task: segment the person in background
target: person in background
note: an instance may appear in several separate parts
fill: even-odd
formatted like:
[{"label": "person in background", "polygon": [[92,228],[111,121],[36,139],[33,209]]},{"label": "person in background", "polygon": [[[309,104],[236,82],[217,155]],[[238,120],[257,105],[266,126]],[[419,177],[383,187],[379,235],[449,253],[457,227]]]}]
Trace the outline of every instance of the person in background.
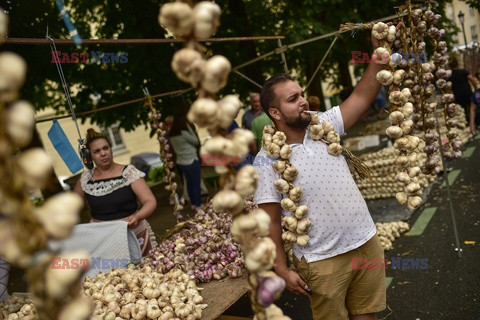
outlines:
[{"label": "person in background", "polygon": [[261,115],[253,120],[252,125],[251,131],[252,131],[255,137],[256,145],[257,149],[254,155],[256,155],[259,150],[260,150],[262,146],[262,142],[263,130],[266,125],[270,125],[273,124],[272,120],[269,118],[267,114],[263,112]]},{"label": "person in background", "polygon": [[187,187],[187,193],[194,208],[200,208],[202,203],[201,194],[201,166],[198,154],[200,146],[200,142],[194,127],[193,124],[189,123],[186,116],[186,112],[175,116],[172,127],[170,131],[170,137],[173,148],[176,155],[176,163],[182,175],[184,175]]},{"label": "person in background", "polygon": [[459,66],[458,61],[454,59],[450,64],[452,71],[451,77],[448,79],[452,84],[452,90],[455,98],[455,102],[461,105],[465,110],[468,122],[470,115],[469,108],[471,101],[471,97],[473,93],[470,83],[476,90],[477,86],[477,82],[473,76],[465,69],[460,69]]},{"label": "person in background", "polygon": [[321,102],[319,97],[315,96],[310,96],[307,100],[309,104],[309,109],[312,111],[316,111],[320,112],[321,110]]},{"label": "person in background", "polygon": [[[471,97],[470,112],[469,126],[472,134],[475,134],[477,130],[477,127],[480,126],[480,86],[475,91]],[[478,85],[479,84],[480,85],[480,67],[475,74],[476,80]]]},{"label": "person in background", "polygon": [[251,109],[247,110],[244,114],[242,118],[242,128],[246,129],[251,130],[252,123],[255,118],[259,116],[263,113],[260,103],[260,97],[259,93],[251,93],[250,95],[250,99]]},{"label": "person in background", "polygon": [[377,111],[377,118],[380,119],[384,119],[386,116],[385,110],[386,104],[386,91],[384,86],[382,86],[376,98],[375,97],[374,106],[376,107]]},{"label": "person in background", "polygon": [[[154,234],[146,219],[151,216],[157,206],[156,200],[144,178],[145,174],[131,165],[124,165],[114,162],[110,140],[105,136],[91,128],[86,133],[86,145],[90,152],[95,167],[91,170],[83,172],[77,182],[73,191],[86,199],[91,211],[91,222],[100,222],[118,220],[126,221],[130,229],[135,233],[144,257],[156,244]],[[138,208],[138,199],[142,205]]]}]

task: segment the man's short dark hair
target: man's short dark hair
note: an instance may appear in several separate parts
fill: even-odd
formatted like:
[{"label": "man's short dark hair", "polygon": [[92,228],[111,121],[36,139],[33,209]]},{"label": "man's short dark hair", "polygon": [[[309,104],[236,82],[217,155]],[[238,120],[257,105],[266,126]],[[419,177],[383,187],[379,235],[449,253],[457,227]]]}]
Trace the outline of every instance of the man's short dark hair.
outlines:
[{"label": "man's short dark hair", "polygon": [[282,73],[284,74],[278,74],[271,77],[265,82],[261,90],[260,97],[260,103],[263,110],[273,121],[273,119],[268,111],[270,107],[278,107],[277,97],[275,95],[274,90],[274,86],[279,83],[282,83],[288,81],[295,81],[290,75]]}]

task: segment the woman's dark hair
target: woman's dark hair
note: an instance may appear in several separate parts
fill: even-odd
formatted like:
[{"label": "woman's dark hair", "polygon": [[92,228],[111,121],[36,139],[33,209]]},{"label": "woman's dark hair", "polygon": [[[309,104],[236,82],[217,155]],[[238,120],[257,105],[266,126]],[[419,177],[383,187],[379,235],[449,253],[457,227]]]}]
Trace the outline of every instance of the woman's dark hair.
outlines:
[{"label": "woman's dark hair", "polygon": [[271,116],[268,111],[270,107],[278,107],[277,97],[275,96],[274,87],[276,84],[281,83],[288,81],[294,81],[290,75],[286,74],[279,74],[271,77],[265,82],[261,90],[260,97],[260,103],[264,112],[273,120]]},{"label": "woman's dark hair", "polygon": [[180,135],[182,130],[188,130],[187,123],[187,119],[186,114],[178,114],[174,116],[174,118],[172,126],[170,130],[170,137],[176,136]]},{"label": "woman's dark hair", "polygon": [[109,139],[103,133],[97,132],[92,128],[90,128],[87,130],[86,137],[86,147],[90,149],[90,144],[94,141],[98,139],[105,139],[110,146],[111,146],[111,143]]}]

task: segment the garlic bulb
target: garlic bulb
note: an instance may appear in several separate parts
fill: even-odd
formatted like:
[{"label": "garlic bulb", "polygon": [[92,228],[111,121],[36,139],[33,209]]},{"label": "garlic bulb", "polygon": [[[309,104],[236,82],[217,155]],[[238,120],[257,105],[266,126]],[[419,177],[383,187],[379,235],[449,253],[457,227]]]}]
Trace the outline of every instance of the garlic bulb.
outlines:
[{"label": "garlic bulb", "polygon": [[340,136],[334,131],[329,131],[327,135],[327,141],[331,142],[332,143],[339,143],[340,141]]},{"label": "garlic bulb", "polygon": [[383,85],[388,85],[392,83],[394,79],[394,78],[391,72],[387,70],[380,70],[376,75],[376,79]]},{"label": "garlic bulb", "polygon": [[253,195],[257,186],[258,180],[258,172],[252,165],[248,165],[241,168],[237,174],[235,181],[235,190],[243,196],[245,197]]},{"label": "garlic bulb", "polygon": [[274,181],[274,186],[276,190],[280,193],[284,193],[285,194],[289,192],[289,188],[290,188],[288,181],[287,181],[283,179],[278,179]]},{"label": "garlic bulb", "polygon": [[19,90],[25,81],[27,66],[25,61],[22,57],[15,53],[11,52],[4,52],[0,54],[0,99],[5,102],[11,102],[17,99]]},{"label": "garlic bulb", "polygon": [[297,219],[293,216],[286,216],[282,218],[286,229],[291,230],[289,231],[295,232],[297,228]]},{"label": "garlic bulb", "polygon": [[295,211],[295,217],[300,220],[301,219],[302,219],[307,216],[306,215],[308,211],[308,207],[305,205],[301,205],[300,207],[299,205]]},{"label": "garlic bulb", "polygon": [[389,63],[390,59],[390,54],[388,50],[383,47],[377,47],[372,54],[372,62],[381,64],[385,64]]},{"label": "garlic bulb", "polygon": [[201,1],[195,5],[193,11],[194,21],[194,34],[196,38],[204,39],[209,38],[212,36],[219,24],[219,18],[221,13],[221,9],[216,3],[208,1]]},{"label": "garlic bulb", "polygon": [[397,139],[403,136],[403,131],[400,127],[396,126],[391,126],[386,129],[386,133],[389,137],[393,139]]},{"label": "garlic bulb", "polygon": [[330,143],[332,144],[328,145],[327,151],[330,155],[337,156],[341,154],[343,150],[343,147],[337,143]]},{"label": "garlic bulb", "polygon": [[388,36],[389,30],[389,29],[388,25],[382,22],[377,22],[372,28],[372,34],[376,39],[380,40],[384,39]]},{"label": "garlic bulb", "polygon": [[25,183],[28,188],[32,189],[39,188],[43,188],[46,184],[51,173],[53,169],[51,160],[44,150],[41,148],[31,148],[21,153],[18,157],[17,162],[21,170],[25,177]]},{"label": "garlic bulb", "polygon": [[201,54],[197,51],[190,48],[183,48],[175,53],[172,59],[171,64],[172,69],[175,73],[178,78],[183,81],[189,83],[193,86],[196,87],[200,80],[202,79],[206,62],[203,58]]},{"label": "garlic bulb", "polygon": [[403,80],[405,75],[405,71],[401,69],[400,70],[396,70],[393,75],[393,81],[396,85],[400,85],[401,84]]},{"label": "garlic bulb", "polygon": [[217,193],[213,199],[213,210],[221,212],[227,212],[235,215],[236,214],[240,213],[244,206],[244,201],[242,197],[236,192],[231,190],[222,190]]},{"label": "garlic bulb", "polygon": [[281,173],[286,169],[286,162],[282,160],[277,160],[273,165],[272,163],[272,167],[276,172]]},{"label": "garlic bulb", "polygon": [[305,246],[307,245],[310,238],[308,235],[299,235],[298,237],[297,235],[297,239],[296,243],[300,246]]},{"label": "garlic bulb", "polygon": [[91,313],[92,307],[92,301],[87,298],[81,297],[75,299],[71,301],[64,307],[59,315],[59,320],[85,320],[89,319]]},{"label": "garlic bulb", "polygon": [[293,166],[289,166],[291,167],[288,167],[284,170],[283,175],[282,175],[284,179],[288,181],[292,181],[297,177],[298,173],[298,169]]},{"label": "garlic bulb", "polygon": [[77,194],[69,192],[58,194],[51,197],[40,207],[35,209],[34,212],[37,217],[42,224],[49,235],[55,239],[64,239],[69,236],[73,228],[80,221],[80,211],[84,203],[82,198]]},{"label": "garlic bulb", "polygon": [[33,106],[29,102],[22,100],[14,102],[10,107],[7,114],[6,129],[7,132],[14,145],[19,147],[23,147],[29,144],[31,140],[32,136],[32,130],[35,123],[35,112]]},{"label": "garlic bulb", "polygon": [[218,108],[217,113],[217,117],[220,122],[220,126],[223,128],[228,128],[237,115],[242,105],[241,101],[237,95],[227,95],[217,102]]},{"label": "garlic bulb", "polygon": [[283,198],[281,201],[281,206],[285,211],[294,212],[297,208],[297,206],[291,199],[287,198]]},{"label": "garlic bulb", "polygon": [[324,134],[328,134],[330,131],[334,131],[334,127],[333,126],[330,122],[326,121],[325,121],[322,123],[322,127],[324,131]]},{"label": "garlic bulb", "polygon": [[191,7],[187,4],[179,1],[162,4],[158,18],[160,25],[171,32],[174,36],[188,36],[191,32],[194,24],[193,11]]},{"label": "garlic bulb", "polygon": [[[45,273],[46,285],[46,289],[51,296],[59,299],[65,296],[71,289],[72,284],[79,278],[84,270],[80,268],[55,268],[53,265],[47,269]],[[72,261],[74,259],[78,259],[79,262],[83,259],[89,260],[90,256],[85,250],[78,250],[76,251],[67,253],[60,256],[62,260]]]},{"label": "garlic bulb", "polygon": [[275,244],[269,237],[265,237],[260,239],[257,245],[250,251],[246,254],[245,261],[246,266],[250,272],[258,272],[270,270],[273,266],[275,260],[276,254],[276,248]]},{"label": "garlic bulb", "polygon": [[297,202],[299,202],[302,196],[302,189],[299,187],[294,187],[290,189],[289,193],[289,197],[292,201]]},{"label": "garlic bulb", "polygon": [[208,92],[213,93],[217,92],[226,85],[228,76],[231,69],[231,65],[229,61],[224,57],[220,55],[216,55],[207,60],[204,70],[204,76],[201,82],[201,87]]},{"label": "garlic bulb", "polygon": [[200,127],[210,127],[216,124],[216,117],[218,105],[213,99],[209,98],[198,98],[192,105],[187,115],[188,120],[193,123]]},{"label": "garlic bulb", "polygon": [[283,159],[289,159],[292,154],[292,150],[290,146],[291,145],[285,144],[285,146],[284,144],[280,150],[280,157]]}]

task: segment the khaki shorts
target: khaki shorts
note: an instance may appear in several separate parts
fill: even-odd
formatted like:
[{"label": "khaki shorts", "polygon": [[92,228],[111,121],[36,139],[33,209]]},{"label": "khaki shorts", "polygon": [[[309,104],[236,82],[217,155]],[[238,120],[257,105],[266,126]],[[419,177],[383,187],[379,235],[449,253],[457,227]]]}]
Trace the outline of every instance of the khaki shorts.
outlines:
[{"label": "khaki shorts", "polygon": [[[368,264],[358,268],[359,257],[364,261],[383,261],[385,255],[377,235],[358,248],[343,254],[323,260],[307,263],[304,257],[300,260],[294,256],[294,263],[300,276],[307,284],[312,291],[310,302],[314,320],[345,320],[350,315],[368,314],[383,311],[386,307],[386,290],[384,265],[371,268],[366,267]],[[352,261],[356,263],[352,265]]]}]

